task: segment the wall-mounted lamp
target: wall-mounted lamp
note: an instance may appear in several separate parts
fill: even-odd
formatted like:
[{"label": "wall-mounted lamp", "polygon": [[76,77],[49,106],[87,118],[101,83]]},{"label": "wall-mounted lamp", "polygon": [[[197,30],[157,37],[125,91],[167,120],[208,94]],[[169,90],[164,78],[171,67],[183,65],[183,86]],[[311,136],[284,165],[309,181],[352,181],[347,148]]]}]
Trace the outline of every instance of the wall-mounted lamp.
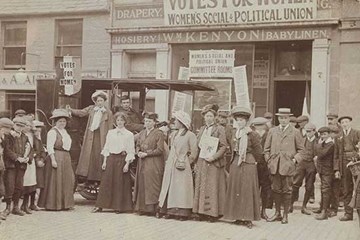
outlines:
[{"label": "wall-mounted lamp", "polygon": [[23,84],[27,79],[28,76],[23,67],[23,59],[25,55],[31,55],[39,57],[41,56],[39,54],[24,52],[22,52],[21,55],[20,68],[16,74],[15,73],[15,77],[17,81],[19,84]]}]

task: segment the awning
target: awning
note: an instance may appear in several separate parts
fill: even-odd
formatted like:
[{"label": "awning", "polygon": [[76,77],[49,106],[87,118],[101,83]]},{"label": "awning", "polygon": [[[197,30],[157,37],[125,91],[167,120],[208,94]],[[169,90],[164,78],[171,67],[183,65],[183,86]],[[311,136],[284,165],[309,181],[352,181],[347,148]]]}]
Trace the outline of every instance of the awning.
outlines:
[{"label": "awning", "polygon": [[212,87],[206,85],[206,83],[198,81],[170,80],[165,80],[143,79],[127,79],[105,78],[90,78],[88,79],[81,79],[86,82],[90,81],[95,84],[99,83],[101,85],[106,84],[111,84],[115,88],[116,88],[128,91],[140,91],[145,89],[154,90],[164,90],[187,91],[215,91]]}]

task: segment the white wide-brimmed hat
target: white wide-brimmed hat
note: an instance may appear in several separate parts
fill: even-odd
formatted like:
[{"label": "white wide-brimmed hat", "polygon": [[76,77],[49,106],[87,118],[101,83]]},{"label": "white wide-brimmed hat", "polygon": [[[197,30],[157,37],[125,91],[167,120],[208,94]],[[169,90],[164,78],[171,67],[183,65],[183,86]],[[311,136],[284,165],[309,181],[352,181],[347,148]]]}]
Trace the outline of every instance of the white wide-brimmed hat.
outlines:
[{"label": "white wide-brimmed hat", "polygon": [[106,101],[108,99],[108,95],[105,91],[99,90],[95,91],[92,95],[91,98],[94,103],[96,102],[97,97],[101,97],[102,98]]},{"label": "white wide-brimmed hat", "polygon": [[188,129],[190,128],[191,124],[191,119],[189,115],[185,112],[181,110],[177,111],[173,113],[173,117],[177,119]]},{"label": "white wide-brimmed hat", "polygon": [[66,119],[70,118],[70,116],[69,112],[65,109],[54,109],[52,113],[52,117],[51,115],[50,119],[62,118],[66,118]]}]

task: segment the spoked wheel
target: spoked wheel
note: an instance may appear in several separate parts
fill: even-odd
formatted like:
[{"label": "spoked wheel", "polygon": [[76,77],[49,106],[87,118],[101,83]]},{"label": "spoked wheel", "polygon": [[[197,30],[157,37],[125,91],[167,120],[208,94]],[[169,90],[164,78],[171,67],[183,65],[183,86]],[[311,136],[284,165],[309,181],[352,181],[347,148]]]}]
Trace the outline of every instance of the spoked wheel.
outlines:
[{"label": "spoked wheel", "polygon": [[79,194],[83,197],[88,200],[96,200],[98,195],[99,187],[98,185],[88,184],[90,185],[85,185],[79,189],[78,190]]}]

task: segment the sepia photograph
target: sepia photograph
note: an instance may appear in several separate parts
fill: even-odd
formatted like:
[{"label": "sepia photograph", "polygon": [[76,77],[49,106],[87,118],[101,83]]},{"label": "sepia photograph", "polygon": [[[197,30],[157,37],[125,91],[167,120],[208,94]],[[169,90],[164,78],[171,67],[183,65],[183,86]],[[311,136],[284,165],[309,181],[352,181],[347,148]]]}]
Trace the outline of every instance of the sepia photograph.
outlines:
[{"label": "sepia photograph", "polygon": [[265,240],[360,240],[360,0],[0,0],[0,240]]}]

